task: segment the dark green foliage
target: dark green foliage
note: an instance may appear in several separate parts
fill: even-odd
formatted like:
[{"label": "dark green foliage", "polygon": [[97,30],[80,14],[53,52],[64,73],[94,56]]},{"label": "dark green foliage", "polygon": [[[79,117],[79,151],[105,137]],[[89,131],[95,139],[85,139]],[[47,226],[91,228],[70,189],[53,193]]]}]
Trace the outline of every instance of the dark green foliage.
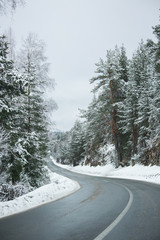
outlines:
[{"label": "dark green foliage", "polygon": [[7,59],[7,54],[8,46],[5,37],[0,37],[0,69],[1,67],[0,74],[0,128],[2,135],[2,142],[3,144],[1,152],[1,163],[0,165],[1,171],[5,171],[8,172],[8,180],[10,180],[14,183],[20,180],[20,176],[22,169],[22,164],[17,150],[15,147],[19,137],[18,127],[19,127],[18,120],[21,113],[18,108],[17,102],[17,98],[19,98],[21,94],[21,80],[18,76],[18,73],[14,70],[13,63]]},{"label": "dark green foliage", "polygon": [[[74,125],[73,131],[70,132],[71,139],[69,152],[68,156],[72,156],[72,159],[80,160],[82,155],[86,157],[88,164],[97,159],[102,162],[102,159],[98,159],[100,149],[105,145],[112,143],[114,143],[117,154],[117,159],[114,160],[117,166],[122,165],[134,164],[136,162],[140,162],[146,165],[151,164],[149,163],[160,165],[159,154],[160,132],[160,25],[157,25],[154,29],[154,33],[157,37],[158,41],[156,44],[151,40],[149,40],[145,43],[142,41],[133,55],[132,60],[127,60],[126,53],[124,46],[119,49],[117,47],[113,50],[107,51],[106,57],[105,61],[101,59],[96,65],[96,76],[91,79],[90,83],[94,84],[93,90],[94,94],[93,100],[86,111],[81,111],[81,116],[86,120],[81,125],[85,130],[83,135],[84,137],[84,141],[81,140],[80,133],[73,135],[76,128]],[[151,161],[153,157],[155,161]]]},{"label": "dark green foliage", "polygon": [[69,157],[70,161],[73,165],[74,166],[78,165],[80,161],[84,158],[85,152],[84,146],[85,142],[83,128],[81,123],[77,121],[74,126],[71,130],[71,136],[69,148],[70,149],[69,153]]},{"label": "dark green foliage", "polygon": [[[41,68],[40,59],[37,63],[33,55],[25,55],[23,51],[23,61],[21,61],[22,65],[18,70],[15,70],[13,62],[7,59],[7,54],[8,46],[5,37],[1,37],[0,40],[0,138],[1,142],[0,149],[0,170],[1,174],[5,175],[7,181],[17,185],[18,182],[22,182],[33,187],[39,187],[45,177],[45,172],[44,167],[47,154],[48,144],[48,137],[46,113],[46,107],[44,101],[42,88],[44,84],[44,79],[40,79],[39,72]],[[36,43],[33,47],[36,48]],[[39,52],[40,56],[43,53]]]}]

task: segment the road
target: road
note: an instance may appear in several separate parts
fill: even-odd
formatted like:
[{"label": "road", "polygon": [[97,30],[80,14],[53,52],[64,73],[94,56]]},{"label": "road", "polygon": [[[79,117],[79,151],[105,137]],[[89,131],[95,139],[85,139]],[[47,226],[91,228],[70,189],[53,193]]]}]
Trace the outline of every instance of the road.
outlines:
[{"label": "road", "polygon": [[160,186],[153,184],[137,181],[117,179],[112,179],[100,177],[93,177],[70,172],[54,165],[50,162],[50,168],[54,171],[60,174],[71,178],[79,182],[81,186],[80,190],[66,197],[59,200],[33,209],[19,214],[4,218],[0,220],[0,240],[84,240],[98,240],[102,239],[111,240],[160,240]]}]

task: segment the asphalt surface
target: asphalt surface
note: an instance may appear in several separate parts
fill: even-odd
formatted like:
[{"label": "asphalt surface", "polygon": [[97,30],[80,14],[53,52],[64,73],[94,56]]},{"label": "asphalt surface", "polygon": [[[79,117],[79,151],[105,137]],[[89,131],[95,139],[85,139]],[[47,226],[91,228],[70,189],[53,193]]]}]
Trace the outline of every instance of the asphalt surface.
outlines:
[{"label": "asphalt surface", "polygon": [[70,172],[54,165],[50,162],[50,170],[78,181],[81,186],[80,190],[66,197],[59,200],[33,209],[19,214],[4,218],[0,220],[0,240],[98,240],[102,239],[111,240],[160,240],[160,186],[158,185],[137,181],[117,179],[112,179],[100,177],[93,177]]}]

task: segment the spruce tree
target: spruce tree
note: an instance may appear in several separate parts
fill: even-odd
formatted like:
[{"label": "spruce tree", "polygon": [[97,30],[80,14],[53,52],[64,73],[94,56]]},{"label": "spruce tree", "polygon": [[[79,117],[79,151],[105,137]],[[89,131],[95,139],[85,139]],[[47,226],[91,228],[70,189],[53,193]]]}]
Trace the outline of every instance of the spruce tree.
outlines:
[{"label": "spruce tree", "polygon": [[40,74],[42,68],[42,64],[45,59],[43,51],[43,45],[39,42],[35,41],[38,40],[31,35],[27,38],[22,52],[24,57],[20,65],[20,71],[23,73],[25,81],[24,88],[25,94],[23,100],[24,120],[22,123],[22,128],[25,135],[23,142],[23,146],[26,150],[26,162],[24,166],[24,173],[32,187],[36,187],[41,185],[41,181],[45,175],[44,166],[45,162],[45,158],[47,154],[48,138],[48,134],[46,114],[46,108],[43,95],[44,95],[43,87],[44,85],[44,80]]},{"label": "spruce tree", "polygon": [[122,144],[123,144],[120,140],[120,134],[122,134],[120,131],[120,127],[119,123],[120,113],[121,106],[125,96],[124,89],[125,82],[127,81],[127,70],[125,70],[125,68],[127,69],[127,65],[125,57],[125,52],[123,48],[122,53],[122,55],[117,47],[112,51],[107,51],[106,60],[107,61],[100,60],[100,64],[97,64],[98,67],[96,73],[97,73],[97,77],[91,79],[91,83],[95,83],[97,82],[99,83],[95,86],[94,91],[99,91],[99,90],[103,92],[102,96],[105,96],[106,111],[107,112],[103,113],[103,118],[106,123],[111,129],[113,142],[114,142],[117,153],[118,160],[117,165],[118,166],[120,162],[122,162],[123,157],[122,154]]},{"label": "spruce tree", "polygon": [[84,158],[85,152],[84,148],[85,142],[83,127],[83,125],[78,121],[76,121],[73,128],[71,129],[70,133],[71,139],[70,137],[69,150],[69,157],[70,161],[73,165],[74,166],[78,165],[80,161]]},{"label": "spruce tree", "polygon": [[21,152],[18,146],[19,139],[21,136],[20,130],[19,119],[22,114],[19,108],[19,102],[21,101],[22,85],[22,78],[16,71],[13,66],[13,62],[7,59],[8,49],[8,45],[6,41],[5,37],[1,37],[0,40],[0,128],[1,132],[2,144],[1,149],[2,147],[1,160],[0,158],[1,164],[1,172],[5,171],[9,181],[11,180],[13,184],[20,181],[20,177],[22,170],[23,165],[24,163],[22,158],[21,160]]},{"label": "spruce tree", "polygon": [[152,109],[154,109],[151,114],[150,126],[154,126],[152,137],[153,140],[158,142],[159,140],[160,142],[160,25],[156,25],[154,28],[154,33],[156,36],[158,41],[157,42],[154,46],[153,62],[154,64],[154,72],[152,80],[152,92],[153,96],[152,105]]}]

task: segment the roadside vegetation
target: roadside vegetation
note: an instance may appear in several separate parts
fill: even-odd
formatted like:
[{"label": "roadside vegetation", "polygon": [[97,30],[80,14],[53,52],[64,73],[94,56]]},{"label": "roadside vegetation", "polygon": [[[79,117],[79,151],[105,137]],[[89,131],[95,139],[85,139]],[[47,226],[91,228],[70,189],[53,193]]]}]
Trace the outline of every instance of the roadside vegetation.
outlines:
[{"label": "roadside vegetation", "polygon": [[100,59],[96,65],[95,76],[89,81],[93,86],[93,99],[87,110],[80,110],[81,120],[77,120],[71,130],[65,133],[59,132],[53,134],[51,139],[52,143],[52,153],[57,162],[68,164],[79,165],[82,161],[85,165],[89,164],[92,166],[105,165],[108,161],[112,161],[116,167],[123,166],[133,165],[140,162],[144,165],[160,165],[160,25],[156,25],[153,29],[153,33],[156,37],[157,41],[149,39],[145,42],[141,41],[133,55],[132,59],[127,59],[126,50],[124,46],[118,47],[116,45],[115,49],[107,51],[105,59]]},{"label": "roadside vegetation", "polygon": [[[10,30],[10,34],[5,36],[0,36],[0,200],[10,200],[36,188],[41,186],[49,181],[48,172],[45,167],[48,154],[49,138],[48,139],[49,125],[51,123],[50,114],[56,108],[56,104],[53,99],[48,99],[47,91],[50,91],[54,89],[54,79],[51,79],[49,75],[49,66],[45,53],[45,45],[43,41],[39,40],[35,34],[29,34],[27,38],[24,41],[21,49],[19,52],[15,52],[14,41]],[[25,1],[11,1],[0,1],[0,13],[5,15],[5,11],[10,8],[14,11],[18,4],[23,4]]]}]

